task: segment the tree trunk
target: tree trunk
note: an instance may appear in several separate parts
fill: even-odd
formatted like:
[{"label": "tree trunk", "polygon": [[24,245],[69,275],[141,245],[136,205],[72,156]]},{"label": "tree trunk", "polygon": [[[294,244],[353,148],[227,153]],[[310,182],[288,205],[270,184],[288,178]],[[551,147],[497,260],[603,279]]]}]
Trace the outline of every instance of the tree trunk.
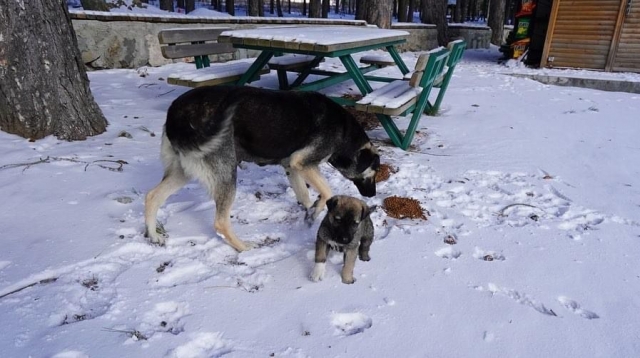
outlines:
[{"label": "tree trunk", "polygon": [[391,27],[393,0],[367,0],[365,3],[366,8],[365,13],[365,19],[368,24],[372,24],[376,25],[380,28],[389,29]]},{"label": "tree trunk", "polygon": [[277,16],[279,17],[283,17],[283,13],[281,1],[283,0],[276,0],[276,6]]},{"label": "tree trunk", "polygon": [[322,11],[321,6],[321,1],[323,0],[309,0],[309,18],[320,18],[321,16]]},{"label": "tree trunk", "polygon": [[504,24],[505,14],[506,0],[490,0],[489,10],[488,25],[491,29],[492,33],[491,38],[491,43],[495,45],[499,46],[503,43]]},{"label": "tree trunk", "polygon": [[330,9],[330,0],[322,0],[322,18],[328,18],[328,16]]},{"label": "tree trunk", "polygon": [[306,1],[308,0],[303,0],[302,14],[303,16],[307,16],[307,3]]},{"label": "tree trunk", "polygon": [[408,16],[407,9],[407,0],[398,0],[397,5],[398,3],[398,9],[397,14],[398,18],[398,22],[407,22],[407,14]]},{"label": "tree trunk", "polygon": [[185,0],[177,0],[177,7],[180,8],[185,9]]},{"label": "tree trunk", "polygon": [[185,13],[189,13],[195,10],[195,0],[186,0],[185,9]]},{"label": "tree trunk", "polygon": [[27,8],[11,0],[0,0],[0,70],[0,130],[27,138],[38,139],[51,135],[63,140],[82,140],[104,132],[108,123],[94,99],[89,87],[89,80],[77,44],[76,36],[67,9],[66,2],[58,0],[30,0]]},{"label": "tree trunk", "polygon": [[250,16],[259,16],[259,0],[248,0],[248,2],[247,7],[248,5],[247,11],[247,15]]},{"label": "tree trunk", "polygon": [[226,12],[231,15],[234,16],[235,14],[235,9],[234,0],[226,0],[225,3]]},{"label": "tree trunk", "polygon": [[447,32],[448,25],[447,24],[446,14],[448,1],[446,0],[421,0],[421,22],[426,23],[435,24],[438,32],[438,42],[440,46],[446,46],[448,41]]},{"label": "tree trunk", "polygon": [[415,0],[409,0],[407,15],[407,18],[408,22],[413,22],[414,20],[415,4]]},{"label": "tree trunk", "polygon": [[110,11],[110,8],[104,0],[80,0],[80,2],[84,10],[99,11]]},{"label": "tree trunk", "polygon": [[264,0],[259,0],[258,5],[258,16],[263,17],[264,17]]},{"label": "tree trunk", "polygon": [[176,11],[174,9],[174,4],[173,0],[160,0],[160,9],[163,10],[172,12]]},{"label": "tree trunk", "polygon": [[356,8],[355,11],[355,19],[358,20],[365,20],[366,14],[366,1],[364,0],[356,0],[355,3]]},{"label": "tree trunk", "polygon": [[335,8],[334,12],[335,14],[339,14],[340,10],[340,4],[341,6],[340,0],[335,0]]}]

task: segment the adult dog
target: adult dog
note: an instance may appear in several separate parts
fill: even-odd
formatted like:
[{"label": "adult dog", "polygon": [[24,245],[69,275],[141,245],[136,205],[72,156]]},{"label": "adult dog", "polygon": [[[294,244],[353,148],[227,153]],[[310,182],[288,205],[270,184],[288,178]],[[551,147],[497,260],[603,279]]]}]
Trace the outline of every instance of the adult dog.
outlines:
[{"label": "adult dog", "polygon": [[[251,247],[240,240],[231,228],[230,213],[236,190],[237,166],[241,161],[255,162],[260,165],[278,164],[284,167],[297,200],[307,209],[306,219],[311,222],[317,218],[332,194],[330,187],[319,171],[318,165],[326,161],[355,184],[361,195],[369,197],[376,195],[375,176],[380,166],[380,158],[365,132],[349,112],[320,93],[267,90],[249,87],[233,87],[218,86],[193,89],[177,98],[169,108],[162,138],[161,155],[165,170],[162,181],[147,194],[145,204],[146,235],[153,244],[165,245],[165,238],[156,232],[157,211],[167,198],[186,184],[189,179],[196,179],[207,188],[216,204],[214,228],[235,250],[244,251]],[[319,199],[312,203],[307,187],[307,183],[319,193]]]}]

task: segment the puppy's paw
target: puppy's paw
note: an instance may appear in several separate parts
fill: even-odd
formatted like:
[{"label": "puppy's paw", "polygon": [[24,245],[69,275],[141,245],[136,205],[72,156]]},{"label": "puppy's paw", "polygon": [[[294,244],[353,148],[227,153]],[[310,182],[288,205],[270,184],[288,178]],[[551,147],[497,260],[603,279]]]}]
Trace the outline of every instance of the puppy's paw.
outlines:
[{"label": "puppy's paw", "polygon": [[310,276],[310,278],[313,282],[317,282],[324,279],[325,271],[325,263],[316,263],[312,272]]}]

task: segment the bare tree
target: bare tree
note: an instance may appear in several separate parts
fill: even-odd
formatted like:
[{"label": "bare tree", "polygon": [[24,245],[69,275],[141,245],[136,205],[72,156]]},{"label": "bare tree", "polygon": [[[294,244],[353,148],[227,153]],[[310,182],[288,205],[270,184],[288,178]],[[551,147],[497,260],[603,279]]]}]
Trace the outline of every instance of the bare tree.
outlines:
[{"label": "bare tree", "polygon": [[448,0],[421,0],[421,22],[426,23],[435,24],[438,32],[438,43],[442,46],[446,45],[448,41],[447,30],[448,26],[446,16]]},{"label": "bare tree", "polygon": [[78,48],[75,34],[65,1],[39,0],[30,0],[28,6],[19,6],[14,0],[0,0],[0,63],[0,130],[27,138],[39,139],[49,135],[65,140],[82,140],[89,136],[103,133],[108,123],[94,99],[89,87],[89,80]]},{"label": "bare tree", "polygon": [[504,25],[506,2],[506,0],[491,0],[489,6],[489,10],[488,25],[491,29],[492,33],[491,38],[491,43],[495,45],[500,46],[503,41]]},{"label": "bare tree", "polygon": [[397,13],[398,22],[407,22],[408,13],[407,10],[408,4],[408,0],[398,0],[397,3],[398,8]]},{"label": "bare tree", "polygon": [[235,7],[234,0],[226,0],[225,3],[226,12],[231,15],[235,15]]},{"label": "bare tree", "polygon": [[185,13],[189,13],[195,10],[195,0],[186,0],[185,7]]},{"label": "bare tree", "polygon": [[248,2],[247,7],[248,5],[247,14],[249,16],[259,16],[259,0],[248,0]]},{"label": "bare tree", "polygon": [[185,7],[185,0],[177,0],[177,7],[180,8],[185,9],[186,5]]},{"label": "bare tree", "polygon": [[330,0],[322,0],[322,18],[328,18],[328,14],[330,10]]},{"label": "bare tree", "polygon": [[321,1],[323,0],[309,0],[309,18],[320,18],[322,14],[321,7]]},{"label": "bare tree", "polygon": [[107,3],[103,0],[80,0],[80,2],[84,10],[101,11],[110,11],[110,8]]},{"label": "bare tree", "polygon": [[366,1],[364,0],[356,0],[355,3],[355,19],[358,20],[365,20],[366,14]]},{"label": "bare tree", "polygon": [[408,22],[413,22],[414,20],[414,16],[416,0],[409,0],[407,16],[408,20]]},{"label": "bare tree", "polygon": [[276,6],[277,16],[279,17],[283,17],[282,3],[281,5],[282,0],[276,0]]},{"label": "bare tree", "polygon": [[367,0],[366,2],[365,19],[367,23],[376,25],[380,28],[384,28],[387,29],[391,27],[392,14],[393,8],[393,0]]},{"label": "bare tree", "polygon": [[160,9],[163,10],[172,12],[176,11],[174,9],[174,4],[173,0],[160,0],[159,6],[160,4]]}]

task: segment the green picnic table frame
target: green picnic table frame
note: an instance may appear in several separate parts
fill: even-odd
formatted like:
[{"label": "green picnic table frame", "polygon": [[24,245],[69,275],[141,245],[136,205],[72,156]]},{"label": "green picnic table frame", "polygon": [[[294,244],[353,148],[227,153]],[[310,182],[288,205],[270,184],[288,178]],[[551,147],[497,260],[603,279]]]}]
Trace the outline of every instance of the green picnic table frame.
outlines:
[{"label": "green picnic table frame", "polygon": [[[314,60],[310,62],[299,71],[297,77],[290,86],[292,90],[307,91],[316,91],[352,79],[363,96],[373,91],[369,81],[379,81],[388,82],[398,79],[375,76],[364,76],[369,72],[379,69],[375,66],[358,67],[352,56],[353,54],[377,49],[386,49],[404,76],[409,70],[397,51],[396,46],[405,42],[407,34],[401,31],[354,27],[345,31],[353,31],[357,34],[367,32],[373,34],[379,33],[385,35],[378,38],[369,38],[362,41],[348,41],[326,45],[282,40],[265,40],[257,38],[242,37],[252,30],[241,30],[224,33],[219,37],[219,42],[231,42],[235,48],[261,51],[259,55],[241,78],[237,81],[236,85],[244,85],[260,71],[269,61],[274,56],[285,54],[298,54],[316,56]],[[347,71],[342,73],[320,70],[315,67],[325,58],[339,58]],[[329,97],[343,105],[353,105],[355,101],[339,97]],[[311,75],[319,75],[327,77],[308,83],[303,83]],[[329,37],[333,27],[323,26],[322,31],[328,33],[324,36]],[[253,34],[263,34],[272,29],[255,29]],[[290,32],[303,31],[309,28],[296,28]],[[282,29],[272,31],[283,31]]]}]

